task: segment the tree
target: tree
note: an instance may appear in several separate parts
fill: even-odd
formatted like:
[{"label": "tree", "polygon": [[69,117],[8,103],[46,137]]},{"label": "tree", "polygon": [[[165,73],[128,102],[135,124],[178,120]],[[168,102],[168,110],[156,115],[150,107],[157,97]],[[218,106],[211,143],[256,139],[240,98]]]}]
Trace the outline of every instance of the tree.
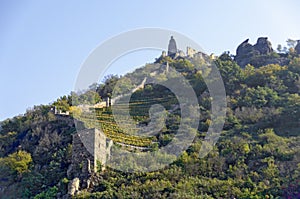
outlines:
[{"label": "tree", "polygon": [[277,51],[281,53],[283,51],[282,47],[283,48],[281,44],[278,44],[277,49]]},{"label": "tree", "polygon": [[280,99],[277,92],[267,87],[262,87],[258,86],[257,88],[249,88],[245,89],[239,101],[240,106],[245,106],[250,107],[252,106],[259,107],[270,106],[268,107],[276,106]]},{"label": "tree", "polygon": [[95,104],[101,101],[100,97],[98,93],[92,90],[89,90],[79,96],[79,100],[78,98],[80,104]]},{"label": "tree", "polygon": [[227,51],[223,52],[223,53],[219,58],[220,60],[225,61],[232,61],[232,58],[229,51]]},{"label": "tree", "polygon": [[297,40],[295,40],[288,38],[290,39],[286,39],[288,40],[286,41],[289,48],[295,48],[296,44],[297,44]]},{"label": "tree", "polygon": [[34,199],[49,199],[56,198],[58,190],[59,189],[55,186],[53,187],[52,187],[41,193],[35,196]]},{"label": "tree", "polygon": [[20,176],[21,175],[25,172],[29,171],[29,167],[32,161],[32,159],[31,154],[25,151],[20,150],[12,154],[11,154],[7,157],[0,159],[0,164],[3,164],[7,166],[13,171],[17,172]]},{"label": "tree", "polygon": [[225,85],[226,93],[230,95],[231,94],[238,90],[240,87],[240,83],[243,79],[243,75],[242,70],[239,65],[235,62],[231,60],[227,60],[229,59],[227,55],[222,55],[225,57],[226,61],[221,60],[220,57],[217,61],[216,59],[216,65],[217,65]]},{"label": "tree", "polygon": [[127,94],[128,93],[134,88],[134,84],[133,86],[131,79],[127,77],[124,77],[118,80],[118,84],[117,85],[119,86],[116,86],[113,88],[115,95]]},{"label": "tree", "polygon": [[68,98],[70,97],[64,96],[62,97],[60,97],[57,101],[53,103],[54,107],[55,105],[57,109],[63,111],[68,111],[70,107],[70,102],[72,101]]},{"label": "tree", "polygon": [[120,79],[118,75],[109,75],[104,78],[104,84],[101,84],[97,89],[97,91],[102,98],[102,99],[107,97],[111,97],[112,93],[113,90],[118,80]]}]

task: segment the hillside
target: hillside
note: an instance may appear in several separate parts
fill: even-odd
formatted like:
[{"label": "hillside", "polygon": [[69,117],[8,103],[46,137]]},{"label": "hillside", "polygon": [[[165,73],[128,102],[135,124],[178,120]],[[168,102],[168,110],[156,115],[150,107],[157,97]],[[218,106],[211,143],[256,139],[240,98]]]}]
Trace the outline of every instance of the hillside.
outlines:
[{"label": "hillside", "polygon": [[[107,78],[104,84],[96,85],[93,89],[80,93],[74,93],[61,97],[54,104],[36,106],[22,115],[1,122],[0,143],[0,198],[150,198],[300,198],[300,191],[300,118],[300,44],[286,52],[276,53],[265,39],[261,39],[253,46],[246,41],[238,47],[237,55],[233,57],[227,52],[215,58],[201,54],[203,62],[207,59],[214,62],[220,71],[225,86],[227,101],[227,110],[224,127],[217,143],[206,157],[200,159],[199,152],[211,120],[211,99],[201,70],[197,70],[193,64],[197,56],[182,55],[178,53],[164,54],[155,61],[162,67],[154,70],[152,64],[148,64],[143,67],[121,77],[112,75]],[[91,172],[85,162],[88,154],[77,147],[76,134],[80,129],[101,129],[109,141],[111,139],[116,146],[131,152],[154,152],[171,142],[177,132],[181,115],[180,103],[174,94],[167,88],[153,83],[148,79],[143,86],[139,87],[145,71],[162,80],[166,77],[167,66],[175,69],[189,82],[197,96],[200,113],[200,121],[193,144],[175,161],[163,169],[149,172],[136,172],[132,173],[120,171],[97,163]],[[122,82],[122,89],[126,91],[134,90],[129,103],[130,115],[137,127],[145,127],[151,122],[149,112],[153,104],[159,104],[169,111],[164,125],[157,134],[143,137],[126,131],[118,126],[112,112],[113,104],[106,106],[105,100],[113,95],[113,88],[118,81]],[[135,160],[121,160],[125,164]],[[72,187],[77,190],[70,194]],[[129,128],[134,132],[135,128]]]}]

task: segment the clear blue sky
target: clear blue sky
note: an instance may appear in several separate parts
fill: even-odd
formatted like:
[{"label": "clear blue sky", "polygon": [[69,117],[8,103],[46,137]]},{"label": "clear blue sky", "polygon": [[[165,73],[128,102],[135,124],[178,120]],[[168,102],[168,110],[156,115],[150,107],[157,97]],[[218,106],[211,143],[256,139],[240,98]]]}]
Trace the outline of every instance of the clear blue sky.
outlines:
[{"label": "clear blue sky", "polygon": [[[228,50],[234,54],[238,44],[250,37],[250,43],[255,43],[258,36],[268,36],[275,49],[278,43],[285,44],[286,38],[300,39],[300,28],[299,24],[300,18],[300,1],[296,0],[277,1],[273,0],[264,1],[260,0],[238,1],[163,1],[159,0],[147,1],[134,0],[122,1],[60,1],[56,0],[42,1],[33,1],[14,0],[0,2],[0,88],[1,92],[0,109],[0,120],[24,113],[28,107],[41,104],[48,104],[60,96],[70,93],[73,88],[80,66],[92,50],[107,39],[115,35],[128,30],[145,27],[157,27],[170,29],[185,34],[202,46],[205,52],[218,54]],[[130,56],[118,65],[123,67],[116,69],[122,73],[127,71],[130,67],[153,61],[157,52],[142,53],[143,56]]]}]

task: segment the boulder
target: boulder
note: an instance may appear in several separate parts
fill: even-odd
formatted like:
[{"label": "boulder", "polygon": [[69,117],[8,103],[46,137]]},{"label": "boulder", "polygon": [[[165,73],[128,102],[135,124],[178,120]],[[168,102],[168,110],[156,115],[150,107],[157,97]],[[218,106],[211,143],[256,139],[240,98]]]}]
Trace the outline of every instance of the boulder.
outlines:
[{"label": "boulder", "polygon": [[72,196],[74,196],[79,190],[79,186],[80,182],[79,178],[74,178],[69,184],[68,190],[68,194]]},{"label": "boulder", "polygon": [[261,55],[265,55],[269,54],[273,52],[272,45],[270,41],[269,42],[267,37],[261,37],[259,39],[258,37],[257,43],[254,45],[254,49],[258,51]]},{"label": "boulder", "polygon": [[[234,59],[237,63],[239,66],[244,67],[248,64],[250,64],[256,67],[258,67],[269,64],[278,64],[283,66],[284,65],[288,64],[289,60],[285,57],[278,54],[279,55],[274,54],[274,50],[272,49],[272,45],[270,41],[269,42],[267,37],[260,37],[255,45],[251,45],[249,42],[249,39],[246,40],[239,45],[236,51],[236,55]],[[299,53],[300,51],[300,43],[299,45]]]},{"label": "boulder", "polygon": [[253,47],[249,42],[248,44],[249,40],[250,39],[247,39],[239,45],[236,51],[236,55],[239,56],[246,55],[252,52],[253,51]]},{"label": "boulder", "polygon": [[248,64],[253,56],[259,55],[259,51],[257,51],[253,48],[255,47],[249,43],[249,39],[247,39],[239,45],[236,51],[235,61],[242,67],[243,67]]}]

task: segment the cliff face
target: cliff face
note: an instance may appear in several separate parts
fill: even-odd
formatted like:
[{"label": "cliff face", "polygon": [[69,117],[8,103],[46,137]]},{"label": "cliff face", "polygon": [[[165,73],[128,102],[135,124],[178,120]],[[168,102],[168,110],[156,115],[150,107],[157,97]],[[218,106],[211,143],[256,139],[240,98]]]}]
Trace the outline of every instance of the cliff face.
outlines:
[{"label": "cliff face", "polygon": [[[71,162],[72,134],[76,131],[73,119],[68,116],[53,115],[52,113],[45,113],[49,116],[42,117],[42,113],[36,112],[36,114],[41,114],[40,117],[35,119],[27,115],[22,117],[16,117],[3,126],[3,130],[1,132],[1,141],[3,140],[3,136],[6,136],[5,144],[1,142],[0,148],[1,156],[4,157],[17,151],[25,151],[31,154],[32,162],[29,168],[30,172],[19,174],[11,171],[7,172],[2,172],[4,168],[3,165],[0,165],[0,198],[27,198],[27,195],[35,195],[39,193],[43,190],[42,186],[47,187],[55,186],[61,188],[61,191],[65,189],[60,182],[67,174],[67,170]],[[10,134],[14,136],[7,137]],[[9,132],[16,132],[14,133],[7,133]]]},{"label": "cliff face", "polygon": [[271,64],[287,65],[290,61],[285,57],[274,52],[271,42],[269,41],[267,37],[260,37],[255,45],[250,44],[248,39],[241,43],[238,47],[236,51],[235,61],[242,67],[244,67],[248,64],[250,64],[256,67]]},{"label": "cliff face", "polygon": [[[27,115],[6,121],[0,135],[0,157],[6,157],[10,154],[20,151],[24,151],[31,155],[32,161],[28,172],[22,174],[14,173],[0,164],[0,198],[28,198],[42,192],[44,187],[55,187],[59,190],[55,196],[57,198],[70,198],[79,191],[83,189],[91,189],[101,178],[98,171],[103,171],[106,159],[109,155],[106,148],[111,145],[111,140],[107,138],[102,132],[96,129],[84,129],[83,125],[79,120],[75,129],[74,119],[68,115],[53,114],[50,110],[45,109],[43,114],[38,109]],[[30,114],[36,115],[41,114],[33,120]]]}]

